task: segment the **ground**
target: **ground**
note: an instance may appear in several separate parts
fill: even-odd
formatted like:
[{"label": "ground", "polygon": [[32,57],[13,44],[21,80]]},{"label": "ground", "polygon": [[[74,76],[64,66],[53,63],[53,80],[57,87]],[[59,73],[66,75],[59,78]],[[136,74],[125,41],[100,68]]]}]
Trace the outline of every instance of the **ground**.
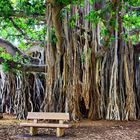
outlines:
[{"label": "ground", "polygon": [[65,134],[65,136],[61,138],[56,138],[55,133],[55,129],[39,129],[39,135],[32,137],[29,134],[29,130],[28,128],[24,128],[19,126],[20,121],[15,119],[13,116],[5,115],[4,114],[4,118],[0,120],[0,140],[46,140],[58,140],[56,139],[63,140],[140,140],[140,120],[134,121],[128,121],[130,122],[124,121],[109,121],[101,120],[99,121],[83,120],[79,122],[75,123],[74,127],[69,129],[66,129]]}]

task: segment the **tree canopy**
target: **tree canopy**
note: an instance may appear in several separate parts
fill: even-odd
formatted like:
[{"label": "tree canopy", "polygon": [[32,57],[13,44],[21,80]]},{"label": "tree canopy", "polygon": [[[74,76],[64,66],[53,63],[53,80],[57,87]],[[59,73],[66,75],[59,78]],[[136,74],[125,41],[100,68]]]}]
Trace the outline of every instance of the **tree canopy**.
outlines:
[{"label": "tree canopy", "polygon": [[[1,0],[0,5],[0,19],[1,17],[0,30],[1,30],[0,35],[3,38],[17,44],[18,41],[18,47],[22,49],[24,49],[27,47],[32,46],[33,43],[37,43],[42,44],[44,43],[46,34],[46,25],[45,16],[46,12],[47,12],[45,3],[50,2],[51,2],[51,0],[46,1],[46,2],[42,0],[10,0],[4,1],[6,0]],[[122,9],[121,14],[123,20],[123,24],[130,33],[131,31],[131,37],[134,42],[134,43],[139,41],[139,38],[136,33],[139,33],[140,19],[140,8],[139,10],[140,1],[138,0],[126,0],[123,2],[121,2]],[[113,12],[112,8],[111,7],[112,2],[106,2],[106,4],[102,4],[102,5],[99,3],[105,3],[105,1],[95,0],[89,0],[90,3],[95,3],[95,4],[97,8],[95,9],[91,9],[89,13],[85,16],[85,20],[91,20],[93,24],[95,24],[100,21],[100,22],[104,22],[108,19],[105,15],[106,11]],[[68,0],[63,1],[59,0],[55,3],[67,5],[62,9],[68,10],[70,9],[68,4],[79,4],[84,7],[84,1],[78,1],[75,3],[76,1],[72,1],[72,2]],[[75,23],[74,22],[75,18],[79,18],[79,13],[75,13],[75,14],[70,20],[70,25],[74,25]],[[105,36],[107,32],[104,26],[102,33]],[[62,14],[62,16],[65,11],[63,10],[61,14]]]}]

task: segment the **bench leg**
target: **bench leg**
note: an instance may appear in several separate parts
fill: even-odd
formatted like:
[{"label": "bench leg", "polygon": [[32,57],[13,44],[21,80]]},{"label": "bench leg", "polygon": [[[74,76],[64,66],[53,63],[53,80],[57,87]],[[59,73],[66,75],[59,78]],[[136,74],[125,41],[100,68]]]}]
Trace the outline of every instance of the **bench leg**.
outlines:
[{"label": "bench leg", "polygon": [[33,127],[30,127],[30,135],[32,135],[32,136],[37,134],[37,128]]},{"label": "bench leg", "polygon": [[57,128],[56,132],[56,136],[59,137],[63,136],[64,134],[64,129],[62,128]]}]

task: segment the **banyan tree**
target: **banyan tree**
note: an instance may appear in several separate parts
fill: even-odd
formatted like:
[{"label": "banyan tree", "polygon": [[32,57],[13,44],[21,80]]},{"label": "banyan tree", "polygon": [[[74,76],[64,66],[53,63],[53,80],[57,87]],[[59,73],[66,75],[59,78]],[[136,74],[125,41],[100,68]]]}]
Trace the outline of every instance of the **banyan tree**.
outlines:
[{"label": "banyan tree", "polygon": [[[140,8],[139,7],[140,2],[134,0],[130,1],[116,0],[46,0],[45,2],[41,0],[19,1],[21,0],[9,0],[7,3],[3,0],[0,3],[0,7],[2,23],[0,24],[2,32],[0,34],[4,39],[0,39],[1,55],[0,61],[3,67],[0,74],[0,88],[1,108],[2,112],[7,112],[15,114],[19,118],[25,118],[28,111],[62,112],[69,112],[73,120],[78,120],[84,118],[95,119],[122,120],[133,120],[140,117],[140,90],[139,85],[140,81],[139,64],[139,39],[139,29],[138,18]],[[14,41],[17,46],[16,48],[12,43],[13,38],[10,36],[14,36]],[[5,10],[2,6],[4,3],[8,8]],[[131,22],[135,19],[135,23]]]}]

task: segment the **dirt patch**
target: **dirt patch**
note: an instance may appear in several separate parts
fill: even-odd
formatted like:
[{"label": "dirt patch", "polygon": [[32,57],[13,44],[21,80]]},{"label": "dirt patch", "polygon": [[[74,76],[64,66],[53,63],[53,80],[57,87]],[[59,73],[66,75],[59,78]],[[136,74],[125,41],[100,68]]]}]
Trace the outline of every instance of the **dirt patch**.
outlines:
[{"label": "dirt patch", "polygon": [[5,117],[1,120],[0,121],[0,140],[16,140],[14,139],[23,140],[21,139],[28,140],[53,140],[57,139],[68,140],[140,140],[140,120],[128,122],[126,121],[120,122],[122,121],[103,121],[105,120],[96,121],[84,120],[80,122],[74,124],[74,127],[69,129],[66,129],[65,134],[65,136],[61,138],[56,138],[55,133],[55,129],[45,129],[43,128],[39,129],[38,134],[37,136],[31,137],[29,134],[29,129],[27,128],[20,127],[19,124],[22,121],[16,120],[13,116],[5,115],[3,116]]}]

